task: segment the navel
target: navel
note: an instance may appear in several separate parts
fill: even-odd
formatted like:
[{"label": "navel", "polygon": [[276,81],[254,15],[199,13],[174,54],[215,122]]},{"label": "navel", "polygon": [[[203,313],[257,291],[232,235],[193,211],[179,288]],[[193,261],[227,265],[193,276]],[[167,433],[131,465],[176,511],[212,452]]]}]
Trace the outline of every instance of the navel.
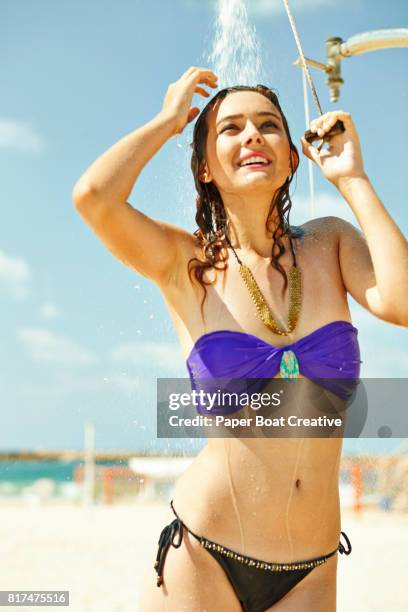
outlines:
[{"label": "navel", "polygon": [[297,489],[298,488],[299,488],[301,483],[300,479],[297,479],[295,483]]}]

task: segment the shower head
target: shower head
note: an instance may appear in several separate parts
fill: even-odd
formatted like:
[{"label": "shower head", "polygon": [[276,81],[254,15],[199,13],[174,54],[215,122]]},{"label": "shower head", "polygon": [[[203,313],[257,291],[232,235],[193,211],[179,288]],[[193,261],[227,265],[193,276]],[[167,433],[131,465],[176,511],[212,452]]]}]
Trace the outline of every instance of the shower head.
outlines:
[{"label": "shower head", "polygon": [[[314,68],[324,71],[327,75],[326,83],[329,87],[330,93],[330,102],[337,102],[340,97],[340,87],[344,82],[341,76],[341,60],[356,55],[387,48],[404,47],[408,47],[408,28],[395,28],[372,31],[355,35],[344,41],[339,37],[331,37],[326,40],[326,47],[327,63],[325,64],[305,57],[305,60],[308,65]],[[302,61],[300,57],[293,63],[297,66],[302,67]]]}]

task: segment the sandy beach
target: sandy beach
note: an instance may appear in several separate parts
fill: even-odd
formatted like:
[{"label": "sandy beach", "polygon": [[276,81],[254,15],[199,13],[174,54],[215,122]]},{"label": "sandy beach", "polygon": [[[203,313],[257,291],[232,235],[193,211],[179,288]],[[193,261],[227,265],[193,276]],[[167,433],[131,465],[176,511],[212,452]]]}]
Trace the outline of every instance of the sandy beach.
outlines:
[{"label": "sandy beach", "polygon": [[[2,555],[2,569],[0,577],[0,590],[70,590],[70,610],[74,612],[136,612],[138,595],[146,562],[156,551],[157,540],[162,527],[169,521],[170,515],[167,505],[156,503],[125,503],[109,506],[100,505],[88,508],[50,501],[40,507],[2,500],[0,515],[0,547]],[[408,567],[408,515],[367,510],[357,517],[349,510],[343,511],[342,528],[350,537],[354,552],[349,556],[339,555],[338,590],[338,612],[381,612],[385,609],[400,612],[408,611],[408,590],[406,586],[406,575]],[[26,610],[26,607],[18,606],[15,610]],[[46,609],[66,609],[58,606]]]}]

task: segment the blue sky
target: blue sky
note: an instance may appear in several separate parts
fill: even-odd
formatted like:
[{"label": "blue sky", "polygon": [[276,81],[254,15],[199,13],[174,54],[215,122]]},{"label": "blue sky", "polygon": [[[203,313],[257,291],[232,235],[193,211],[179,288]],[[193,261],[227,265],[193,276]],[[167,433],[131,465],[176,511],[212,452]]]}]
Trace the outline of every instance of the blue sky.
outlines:
[{"label": "blue sky", "polygon": [[[2,222],[0,228],[0,379],[1,409],[0,448],[81,448],[85,420],[96,423],[96,445],[100,449],[143,448],[152,451],[174,447],[175,443],[155,439],[156,377],[185,376],[184,363],[159,289],[114,259],[75,212],[71,200],[72,186],[94,159],[121,137],[147,122],[160,110],[167,87],[191,65],[205,65],[214,31],[215,2],[192,0],[137,0],[70,2],[3,0],[0,9],[2,95],[0,105],[0,138]],[[344,83],[339,104],[331,106],[322,74],[314,74],[323,107],[350,110],[360,133],[367,172],[384,203],[405,235],[408,227],[406,155],[408,91],[406,76],[407,49],[392,49],[343,60]],[[405,0],[332,0],[304,0],[292,3],[306,55],[324,62],[324,40],[331,35],[346,38],[361,31],[407,25],[408,8]],[[172,138],[144,169],[129,201],[148,215],[177,223],[194,232],[194,193],[188,155],[191,127],[180,138]],[[304,128],[301,74],[292,64],[298,53],[280,0],[247,1],[251,23],[256,26],[267,84],[277,88],[296,142]],[[379,321],[350,300],[354,324],[359,328],[363,377],[405,377],[408,370],[407,331]],[[316,174],[316,216],[334,214],[353,221],[353,216],[334,188]],[[295,223],[309,219],[307,164],[304,158],[299,173],[291,221]],[[368,449],[367,441],[346,442],[346,449]],[[369,441],[372,451],[381,448],[381,441]],[[187,451],[196,445],[185,440],[182,448]]]}]

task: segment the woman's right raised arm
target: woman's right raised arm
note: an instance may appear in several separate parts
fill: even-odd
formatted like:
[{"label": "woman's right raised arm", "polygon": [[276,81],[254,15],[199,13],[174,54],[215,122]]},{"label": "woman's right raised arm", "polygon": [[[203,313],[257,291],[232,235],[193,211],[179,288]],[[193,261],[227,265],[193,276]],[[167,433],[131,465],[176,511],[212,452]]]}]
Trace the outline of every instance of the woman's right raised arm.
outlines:
[{"label": "woman's right raised arm", "polygon": [[123,138],[98,158],[79,179],[73,190],[73,202],[80,215],[91,227],[104,244],[119,260],[160,285],[166,282],[177,263],[181,247],[191,236],[187,231],[172,224],[157,220],[132,207],[127,200],[140,173],[144,167],[169,138],[182,132],[187,123],[193,120],[199,114],[199,109],[191,106],[193,94],[197,93],[205,97],[211,95],[198,84],[203,83],[211,87],[216,87],[216,76],[210,70],[193,67],[185,72],[179,80],[169,86],[164,101],[162,110],[148,123]]}]

